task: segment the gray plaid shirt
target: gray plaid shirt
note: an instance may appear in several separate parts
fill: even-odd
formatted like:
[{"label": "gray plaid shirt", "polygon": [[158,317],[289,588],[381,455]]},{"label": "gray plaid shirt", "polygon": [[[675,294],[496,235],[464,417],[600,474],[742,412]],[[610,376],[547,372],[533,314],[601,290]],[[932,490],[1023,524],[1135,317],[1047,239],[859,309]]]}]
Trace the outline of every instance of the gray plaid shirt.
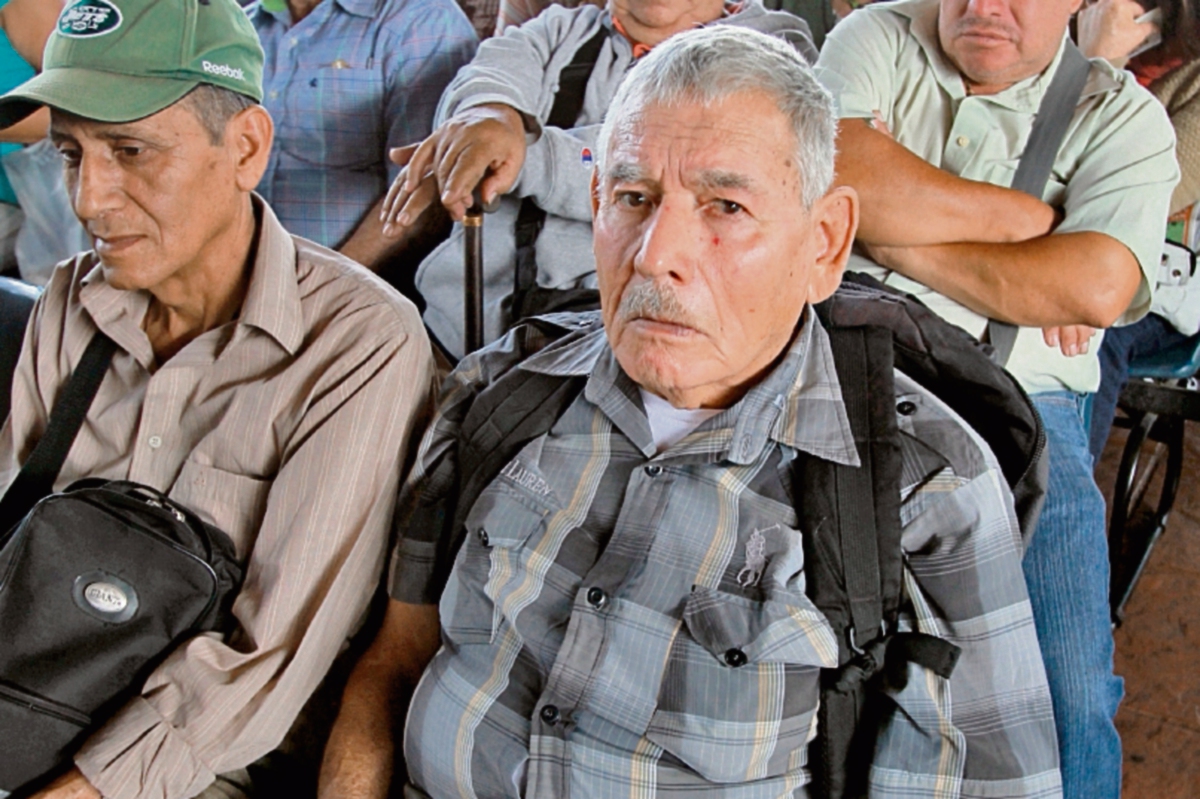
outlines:
[{"label": "gray plaid shirt", "polygon": [[[585,387],[548,434],[528,444],[480,496],[467,518],[468,533],[444,590],[433,582],[434,532],[401,524],[390,585],[393,598],[410,603],[439,601],[444,643],[415,692],[404,735],[411,783],[432,797],[652,797],[656,795],[731,797],[806,797],[808,744],[817,736],[818,669],[837,665],[833,631],[805,594],[802,536],[791,492],[790,463],[799,451],[840,463],[858,464],[826,333],[811,314],[782,362],[740,401],[657,455],[636,385],[619,367],[601,329],[570,345],[552,345],[519,364],[512,337],[465,360],[450,378],[406,491],[434,497],[451,483],[457,427],[476,393],[510,368],[587,377]],[[987,447],[939,400],[897,372],[896,399],[914,403],[917,412],[899,416],[904,459],[903,506],[906,605],[901,627],[945,637],[964,649],[949,681],[915,665],[882,728],[871,774],[872,797],[1061,796],[1052,711],[1020,565],[1021,543],[1001,471]]]}]

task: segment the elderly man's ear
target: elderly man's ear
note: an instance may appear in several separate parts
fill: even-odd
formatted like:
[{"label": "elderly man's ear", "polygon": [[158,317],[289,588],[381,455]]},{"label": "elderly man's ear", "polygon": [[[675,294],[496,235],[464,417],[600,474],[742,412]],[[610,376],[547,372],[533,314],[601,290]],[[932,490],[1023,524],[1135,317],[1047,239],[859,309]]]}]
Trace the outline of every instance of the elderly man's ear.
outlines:
[{"label": "elderly man's ear", "polygon": [[829,297],[837,289],[852,249],[859,218],[859,206],[857,194],[851,187],[839,186],[832,189],[815,203],[810,212],[813,261],[806,300],[810,303],[817,303]]},{"label": "elderly man's ear", "polygon": [[236,159],[235,170],[237,187],[242,191],[251,191],[256,188],[269,162],[273,136],[273,122],[268,112],[261,106],[255,105],[244,109],[230,119],[225,130],[225,145]]}]

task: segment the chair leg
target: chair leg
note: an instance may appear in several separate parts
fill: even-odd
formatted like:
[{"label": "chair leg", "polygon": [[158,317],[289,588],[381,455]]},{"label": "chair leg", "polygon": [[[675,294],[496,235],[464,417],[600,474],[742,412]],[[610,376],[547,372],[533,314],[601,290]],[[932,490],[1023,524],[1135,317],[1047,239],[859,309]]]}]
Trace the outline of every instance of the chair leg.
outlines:
[{"label": "chair leg", "polygon": [[[1123,458],[1114,499],[1113,520],[1110,527],[1111,604],[1114,624],[1119,624],[1123,617],[1124,610],[1149,560],[1152,550],[1164,531],[1177,494],[1182,475],[1184,452],[1185,420],[1175,416],[1158,417],[1154,414],[1148,414],[1133,427]],[[1135,508],[1139,505],[1160,461],[1156,452],[1148,463],[1142,463],[1140,448],[1147,439],[1160,442],[1167,450],[1166,468],[1156,510],[1149,525],[1139,525],[1135,540],[1130,540],[1131,531],[1127,529]]]},{"label": "chair leg", "polygon": [[1145,413],[1131,419],[1132,424],[1122,455],[1114,490],[1108,533],[1110,568],[1110,608],[1114,625],[1120,624],[1128,594],[1124,554],[1132,499],[1140,476],[1141,449],[1157,419],[1157,414]]}]

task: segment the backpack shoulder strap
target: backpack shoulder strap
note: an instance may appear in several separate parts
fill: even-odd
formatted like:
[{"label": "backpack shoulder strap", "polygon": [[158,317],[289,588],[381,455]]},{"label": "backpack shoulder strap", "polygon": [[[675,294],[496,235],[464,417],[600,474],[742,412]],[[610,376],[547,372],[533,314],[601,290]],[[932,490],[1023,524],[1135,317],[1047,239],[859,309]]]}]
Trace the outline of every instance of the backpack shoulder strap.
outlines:
[{"label": "backpack shoulder strap", "polygon": [[89,343],[81,359],[65,385],[52,411],[44,433],[0,502],[0,537],[13,528],[41,498],[49,495],[109,366],[116,349],[115,342],[98,330]]},{"label": "backpack shoulder strap", "polygon": [[881,325],[828,325],[837,377],[861,464],[858,468],[803,455],[796,459],[796,500],[805,536],[806,576],[810,598],[825,615],[839,641],[839,668],[823,674],[819,718],[818,756],[814,761],[815,796],[837,799],[866,795],[870,761],[884,705],[870,682],[886,665],[898,668],[901,674],[884,676],[899,683],[908,662],[916,662],[948,678],[960,651],[947,641],[917,633],[896,634],[896,623],[902,599],[903,555],[901,545],[900,491],[902,478],[902,459],[895,405],[894,373],[897,350],[892,329]]},{"label": "backpack shoulder strap", "polygon": [[[564,129],[574,127],[583,108],[587,85],[602,48],[610,33],[608,26],[602,24],[598,32],[577,50],[572,60],[560,73],[558,87],[550,114],[544,124]],[[516,268],[514,274],[513,319],[520,319],[528,315],[523,308],[523,298],[536,287],[537,269],[535,253],[536,245],[546,218],[546,212],[527,196],[522,201],[516,224]]]},{"label": "backpack shoulder strap", "polygon": [[[1068,38],[1061,62],[1039,106],[1025,150],[1020,159],[1011,187],[1041,200],[1056,157],[1061,147],[1090,72],[1090,62]],[[1018,326],[996,320],[989,320],[987,331],[989,342],[994,350],[996,362],[1004,366],[1011,355],[1018,331]]]},{"label": "backpack shoulder strap", "polygon": [[[457,459],[458,469],[453,490],[448,493],[447,507],[440,512],[443,533],[438,537],[438,585],[448,579],[453,560],[464,539],[466,517],[481,493],[525,444],[548,432],[583,388],[585,377],[551,375],[523,370],[516,366],[482,390],[472,403],[459,429]],[[527,348],[527,356],[552,343],[565,345],[590,333],[595,325],[570,328],[534,319],[515,332],[527,342],[535,338],[529,334],[535,327],[540,348]]]}]

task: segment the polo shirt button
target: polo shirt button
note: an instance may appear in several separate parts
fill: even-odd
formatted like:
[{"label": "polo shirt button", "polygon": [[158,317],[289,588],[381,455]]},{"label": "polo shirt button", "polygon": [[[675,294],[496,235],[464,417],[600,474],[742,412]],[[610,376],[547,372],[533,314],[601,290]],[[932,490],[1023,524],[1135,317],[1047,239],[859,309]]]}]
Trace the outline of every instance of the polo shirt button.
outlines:
[{"label": "polo shirt button", "polygon": [[547,724],[554,726],[559,722],[561,717],[559,709],[555,705],[549,704],[542,707],[540,714],[541,719]]},{"label": "polo shirt button", "polygon": [[149,437],[147,442],[150,448],[157,449],[161,447],[163,443],[163,441],[161,437],[157,435],[153,435]]},{"label": "polo shirt button", "polygon": [[663,470],[661,466],[656,464],[646,465],[644,470],[647,475],[653,478],[659,476]]},{"label": "polo shirt button", "polygon": [[744,652],[739,648],[734,647],[727,650],[724,655],[724,660],[730,667],[737,668],[746,664],[748,659]]},{"label": "polo shirt button", "polygon": [[897,404],[897,412],[903,416],[910,416],[917,412],[917,407],[915,403],[908,400],[904,400]]},{"label": "polo shirt button", "polygon": [[599,610],[605,607],[608,602],[608,597],[605,591],[598,587],[593,587],[588,590],[586,597],[587,602],[595,609]]},{"label": "polo shirt button", "polygon": [[956,144],[960,147],[965,147],[970,143],[970,139],[965,136],[959,136],[956,140]]}]

